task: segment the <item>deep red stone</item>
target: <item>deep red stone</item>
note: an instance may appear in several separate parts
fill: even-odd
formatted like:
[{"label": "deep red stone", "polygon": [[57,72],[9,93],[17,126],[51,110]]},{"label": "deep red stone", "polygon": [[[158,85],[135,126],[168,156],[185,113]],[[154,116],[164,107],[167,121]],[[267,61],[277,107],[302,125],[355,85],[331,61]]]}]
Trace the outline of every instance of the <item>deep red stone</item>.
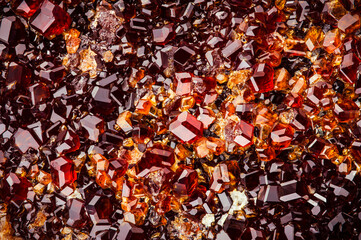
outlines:
[{"label": "deep red stone", "polygon": [[34,138],[33,134],[29,131],[21,128],[19,128],[14,135],[14,140],[15,146],[19,148],[19,150],[23,153],[25,153],[29,148],[38,149],[40,145],[39,145],[38,141]]},{"label": "deep red stone", "polygon": [[31,71],[28,67],[20,63],[12,62],[11,61],[8,68],[8,72],[6,80],[7,89],[12,90],[27,87],[29,84],[31,80],[31,75],[32,77]]},{"label": "deep red stone", "polygon": [[68,158],[64,156],[63,156],[51,161],[50,166],[51,164],[51,173],[53,181],[55,185],[62,189],[64,187],[73,183],[77,180],[77,175],[74,169],[74,165],[72,161]]},{"label": "deep red stone", "polygon": [[13,201],[17,203],[17,204],[27,199],[28,189],[31,185],[27,178],[23,177],[19,177],[14,173],[9,173],[1,180],[0,185],[0,197],[3,201],[8,202]]},{"label": "deep red stone", "polygon": [[273,90],[274,86],[273,78],[274,72],[273,68],[269,65],[265,63],[258,63],[253,66],[253,74],[249,81],[248,81],[250,86],[254,92],[262,93],[267,92]]},{"label": "deep red stone", "polygon": [[80,145],[80,142],[79,137],[73,130],[69,129],[61,132],[59,133],[57,141],[58,141],[58,145],[56,148],[56,152],[59,154],[64,154],[68,153],[73,152],[79,149]]},{"label": "deep red stone", "polygon": [[47,0],[45,0],[42,5],[40,9],[31,17],[30,22],[31,27],[32,27],[46,37],[50,37],[53,35],[58,35],[62,33],[66,29],[70,26],[71,19],[68,13],[62,8],[58,5],[51,2]]},{"label": "deep red stone", "polygon": [[113,211],[113,205],[108,197],[99,194],[95,194],[89,201],[87,205],[86,204],[86,209],[91,220],[94,224],[109,223],[109,220],[111,215]]},{"label": "deep red stone", "polygon": [[138,163],[138,175],[142,175],[143,176],[147,174],[152,171],[152,168],[166,167],[170,167],[174,164],[175,160],[174,155],[174,150],[170,147],[166,145],[158,143],[154,145],[154,146],[147,150],[141,159]]},{"label": "deep red stone", "polygon": [[242,147],[246,147],[252,145],[253,141],[253,134],[254,126],[242,120],[238,123],[237,123],[233,130],[233,141]]},{"label": "deep red stone", "polygon": [[192,89],[192,75],[189,73],[183,72],[185,73],[175,73],[176,84],[176,94],[180,96],[188,95],[191,93]]},{"label": "deep red stone", "polygon": [[44,0],[14,0],[12,1],[11,2],[11,6],[13,10],[15,13],[24,17],[27,18],[31,17],[39,8],[43,1]]},{"label": "deep red stone", "polygon": [[201,137],[202,137],[203,133],[203,124],[192,115],[189,112],[185,111],[180,114],[175,118],[173,119],[169,125],[169,129],[171,133],[175,135],[181,142],[186,143],[192,143]]},{"label": "deep red stone", "polygon": [[354,101],[345,99],[341,101],[343,102],[337,103],[335,104],[333,110],[336,117],[340,122],[349,122],[357,118],[360,114],[360,110],[356,103]]},{"label": "deep red stone", "polygon": [[128,163],[126,159],[124,158],[116,158],[114,159],[110,159],[109,161],[109,165],[107,173],[112,180],[115,180],[123,176],[126,172],[128,168]]},{"label": "deep red stone", "polygon": [[66,225],[73,228],[81,228],[85,226],[87,224],[88,218],[86,214],[85,207],[85,202],[82,200],[74,198],[67,200],[66,207],[66,214],[65,212]]},{"label": "deep red stone", "polygon": [[0,41],[3,42],[8,45],[13,46],[17,45],[18,44],[20,40],[24,39],[26,33],[25,32],[25,28],[23,24],[17,17],[13,16],[8,16],[10,17],[5,17],[1,20],[0,33]]},{"label": "deep red stone", "polygon": [[153,40],[156,44],[163,45],[167,44],[169,41],[173,39],[175,35],[174,32],[173,28],[173,24],[168,24],[160,28],[153,29]]},{"label": "deep red stone", "polygon": [[190,196],[197,186],[198,184],[198,175],[196,171],[190,168],[181,166],[183,167],[178,168],[175,174],[174,178],[173,191],[176,195],[181,196]]},{"label": "deep red stone", "polygon": [[340,75],[344,81],[348,82],[352,84],[356,82],[357,75],[358,71],[358,67],[360,66],[360,61],[356,56],[354,53],[351,52],[345,55],[344,54],[340,67]]}]

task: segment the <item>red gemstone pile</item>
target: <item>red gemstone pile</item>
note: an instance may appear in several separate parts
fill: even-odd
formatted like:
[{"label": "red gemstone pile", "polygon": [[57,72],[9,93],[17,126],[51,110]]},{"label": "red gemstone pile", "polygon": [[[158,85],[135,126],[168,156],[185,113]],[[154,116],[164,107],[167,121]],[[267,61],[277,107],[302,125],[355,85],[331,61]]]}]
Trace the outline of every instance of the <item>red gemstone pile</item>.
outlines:
[{"label": "red gemstone pile", "polygon": [[57,239],[132,240],[155,239],[279,240],[314,239],[361,239],[361,0],[117,0],[113,1],[47,0],[0,0],[0,201],[0,239]]}]

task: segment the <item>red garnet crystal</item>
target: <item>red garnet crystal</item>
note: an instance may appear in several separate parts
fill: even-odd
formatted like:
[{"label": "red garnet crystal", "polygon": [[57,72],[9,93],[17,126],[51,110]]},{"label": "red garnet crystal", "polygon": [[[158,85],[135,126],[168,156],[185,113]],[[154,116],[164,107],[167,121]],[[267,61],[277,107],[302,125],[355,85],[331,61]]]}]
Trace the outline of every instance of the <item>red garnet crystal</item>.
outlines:
[{"label": "red garnet crystal", "polygon": [[1,180],[0,185],[0,197],[3,201],[7,202],[12,201],[18,203],[26,199],[28,193],[28,189],[31,185],[27,178],[23,177],[19,177],[14,173],[9,173]]},{"label": "red garnet crystal", "polygon": [[273,68],[269,65],[265,63],[258,63],[253,66],[253,74],[249,81],[250,86],[254,92],[262,93],[271,91],[274,87],[273,76],[274,76],[274,72]]},{"label": "red garnet crystal", "polygon": [[107,173],[112,180],[115,180],[123,176],[127,170],[128,168],[128,163],[126,159],[124,158],[117,158],[109,160],[108,172]]},{"label": "red garnet crystal", "polygon": [[66,206],[66,211],[65,216],[67,220],[66,219],[66,224],[70,227],[77,228],[81,228],[87,224],[88,217],[87,217],[85,209],[85,204],[83,200],[72,198],[67,201]]},{"label": "red garnet crystal", "polygon": [[289,146],[293,138],[294,133],[294,129],[290,126],[285,124],[279,123],[273,127],[273,128],[271,132],[270,139],[271,145],[276,149],[281,149],[285,148]]},{"label": "red garnet crystal", "polygon": [[11,2],[11,6],[13,10],[15,13],[24,17],[27,18],[31,17],[39,8],[43,0],[14,0]]},{"label": "red garnet crystal", "polygon": [[196,171],[190,168],[186,167],[180,167],[176,172],[175,176],[174,177],[173,191],[176,195],[181,196],[190,196],[197,186],[198,184],[198,175]]},{"label": "red garnet crystal", "polygon": [[179,140],[185,143],[192,143],[198,139],[203,135],[203,124],[192,115],[189,112],[185,111],[180,114],[170,122],[169,128],[170,132],[176,136]]},{"label": "red garnet crystal", "polygon": [[58,5],[51,2],[47,0],[45,0],[40,9],[34,14],[30,20],[30,25],[36,30],[46,37],[50,37],[54,35],[58,35],[62,33],[66,29],[70,26],[71,19],[68,13],[62,8]]},{"label": "red garnet crystal", "polygon": [[2,18],[1,22],[0,31],[0,41],[3,42],[8,45],[13,46],[17,45],[17,43],[25,37],[25,28],[23,24],[20,20],[20,19],[14,16],[9,16],[11,17],[6,17]]},{"label": "red garnet crystal", "polygon": [[242,120],[238,123],[237,123],[234,129],[234,136],[233,141],[242,147],[246,147],[252,144],[253,142],[253,133],[254,129],[253,125],[249,124],[246,122]]},{"label": "red garnet crystal", "polygon": [[60,188],[62,188],[73,183],[77,178],[77,177],[76,173],[74,169],[74,165],[72,161],[66,157],[65,156],[61,156],[61,157],[51,161],[50,166],[51,164],[51,171],[53,182]]},{"label": "red garnet crystal", "polygon": [[156,143],[155,145],[145,152],[145,153],[141,159],[138,163],[138,174],[144,176],[156,168],[163,167],[170,167],[174,164],[175,160],[174,154],[174,150],[170,147],[166,145],[158,143]]},{"label": "red garnet crystal", "polygon": [[30,148],[38,149],[39,148],[39,144],[32,134],[27,130],[20,128],[19,128],[14,135],[15,144],[19,149],[22,153],[24,153]]}]

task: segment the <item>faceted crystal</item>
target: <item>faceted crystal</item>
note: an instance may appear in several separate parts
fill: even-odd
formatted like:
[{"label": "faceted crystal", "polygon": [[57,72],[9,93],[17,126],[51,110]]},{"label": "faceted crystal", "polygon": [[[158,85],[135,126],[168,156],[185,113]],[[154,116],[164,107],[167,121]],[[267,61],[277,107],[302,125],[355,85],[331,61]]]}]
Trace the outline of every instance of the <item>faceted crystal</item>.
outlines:
[{"label": "faceted crystal", "polygon": [[354,53],[351,52],[345,55],[344,54],[340,67],[340,74],[343,80],[352,84],[354,84],[356,81],[358,70],[359,65],[360,67],[360,61],[356,56]]},{"label": "faceted crystal", "polygon": [[62,33],[66,29],[70,26],[71,19],[68,13],[62,8],[58,5],[51,2],[47,0],[45,0],[38,11],[31,17],[30,22],[31,27],[32,27],[46,37],[51,37],[54,35],[58,35]]},{"label": "faceted crystal", "polygon": [[246,147],[252,144],[253,142],[253,135],[254,129],[253,125],[249,124],[246,122],[242,120],[238,123],[237,123],[234,129],[234,137],[233,141],[242,147]]},{"label": "faceted crystal", "polygon": [[349,122],[357,118],[360,114],[360,110],[359,108],[354,101],[345,99],[342,102],[338,103],[336,103],[333,110],[336,117],[340,122]]},{"label": "faceted crystal", "polygon": [[333,29],[335,30],[331,30],[326,33],[323,43],[323,46],[326,51],[331,54],[332,53],[341,45],[340,34],[338,29]]},{"label": "faceted crystal", "polygon": [[24,177],[20,177],[18,176],[14,173],[11,172],[4,177],[3,177],[0,183],[0,197],[3,201],[8,202],[13,201],[19,204],[20,203],[26,199],[28,194],[28,189],[31,185],[31,183]]},{"label": "faceted crystal", "polygon": [[32,16],[39,8],[43,1],[44,0],[15,0],[11,1],[11,6],[14,12],[26,18],[28,18]]},{"label": "faceted crystal", "polygon": [[85,202],[79,199],[73,198],[74,199],[69,199],[66,204],[67,214],[66,213],[67,218],[66,223],[69,226],[75,228],[80,228],[84,227],[87,223],[87,217],[85,209]]},{"label": "faceted crystal", "polygon": [[25,28],[23,24],[19,19],[14,16],[9,16],[11,17],[6,17],[2,18],[1,22],[0,31],[0,41],[3,42],[8,45],[13,46],[17,45],[17,43],[25,37]]},{"label": "faceted crystal", "polygon": [[190,196],[195,189],[198,184],[198,175],[196,171],[190,168],[185,167],[181,167],[179,168],[178,168],[174,177],[173,191],[176,195],[181,196]]},{"label": "faceted crystal", "polygon": [[202,136],[203,132],[203,124],[192,115],[189,112],[185,111],[180,114],[170,122],[169,127],[170,132],[176,136],[181,142],[187,143],[191,143],[195,141]]},{"label": "faceted crystal", "polygon": [[338,22],[338,28],[342,31],[348,33],[352,32],[359,28],[360,28],[360,16],[357,14],[352,15],[349,13],[348,13],[342,17]]},{"label": "faceted crystal", "polygon": [[269,65],[265,63],[260,63],[253,66],[253,74],[249,81],[249,84],[253,91],[256,92],[261,93],[268,92],[272,90],[273,90],[274,86],[273,78],[274,72],[273,68]]},{"label": "faceted crystal", "polygon": [[281,149],[285,148],[289,146],[293,138],[294,134],[294,129],[290,126],[285,124],[279,123],[277,123],[273,128],[270,135],[270,142],[273,147],[278,150]]},{"label": "faceted crystal", "polygon": [[64,156],[63,156],[56,159],[52,160],[50,164],[51,166],[51,171],[53,182],[61,189],[73,183],[77,179],[77,175],[74,169],[74,166],[73,161],[68,158]]},{"label": "faceted crystal", "polygon": [[174,36],[173,28],[173,24],[168,24],[160,28],[154,29],[152,30],[153,34],[153,41],[160,45],[164,45],[168,43]]},{"label": "faceted crystal", "polygon": [[96,116],[88,115],[87,116],[81,119],[80,122],[81,126],[84,128],[87,133],[88,138],[93,141],[98,141],[99,136],[104,130],[104,123],[102,119]]},{"label": "faceted crystal", "polygon": [[138,163],[138,170],[139,174],[144,176],[146,174],[150,171],[152,167],[170,167],[174,164],[175,160],[174,155],[174,150],[168,146],[166,145],[156,143],[152,148],[151,148],[147,151],[145,153],[141,159]]},{"label": "faceted crystal", "polygon": [[29,131],[21,128],[19,128],[14,135],[15,144],[19,149],[22,153],[24,153],[30,148],[38,149],[40,145],[39,145],[38,141],[34,138],[33,134]]}]

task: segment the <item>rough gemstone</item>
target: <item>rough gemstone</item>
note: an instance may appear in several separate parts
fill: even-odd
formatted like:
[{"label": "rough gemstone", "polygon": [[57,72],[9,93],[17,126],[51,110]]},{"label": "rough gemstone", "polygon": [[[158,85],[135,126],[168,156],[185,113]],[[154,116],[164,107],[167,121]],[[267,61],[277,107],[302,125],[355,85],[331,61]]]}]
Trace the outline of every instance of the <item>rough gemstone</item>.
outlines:
[{"label": "rough gemstone", "polygon": [[58,35],[62,33],[66,29],[70,26],[71,19],[68,13],[62,8],[58,5],[47,0],[45,0],[38,11],[31,17],[30,21],[30,25],[36,30],[46,37],[51,37],[54,35]]},{"label": "rough gemstone", "polygon": [[249,81],[249,84],[253,91],[261,93],[268,92],[272,90],[273,90],[274,86],[273,78],[274,72],[273,68],[269,65],[265,63],[259,63],[253,66],[253,74]]},{"label": "rough gemstone", "polygon": [[11,1],[11,6],[14,12],[17,13],[17,14],[27,18],[31,17],[39,8],[43,1],[44,0],[13,0],[15,1]]},{"label": "rough gemstone", "polygon": [[176,136],[179,140],[185,143],[192,143],[201,137],[202,137],[203,131],[203,126],[202,122],[198,120],[192,115],[189,112],[185,111],[180,114],[170,122],[169,127],[170,132]]},{"label": "rough gemstone", "polygon": [[51,161],[50,166],[51,164],[51,173],[53,181],[59,188],[63,188],[73,183],[77,180],[77,175],[74,169],[74,166],[73,161],[68,158],[64,156],[55,159]]},{"label": "rough gemstone", "polygon": [[186,167],[182,167],[178,168],[174,177],[173,191],[176,195],[181,196],[190,196],[198,185],[198,175],[196,171],[190,168]]},{"label": "rough gemstone", "polygon": [[14,138],[15,144],[19,149],[22,153],[24,153],[30,148],[38,149],[40,145],[39,145],[38,141],[34,138],[33,134],[28,130],[27,130],[20,128],[19,128],[14,135]]},{"label": "rough gemstone", "polygon": [[234,137],[233,141],[242,147],[246,147],[252,144],[253,142],[253,140],[254,126],[242,120],[235,126],[234,131]]},{"label": "rough gemstone", "polygon": [[28,189],[31,185],[27,178],[18,176],[14,173],[11,172],[4,177],[2,179],[0,183],[0,197],[3,201],[8,202],[13,201],[17,203],[18,204],[27,199]]},{"label": "rough gemstone", "polygon": [[277,123],[273,128],[270,135],[270,142],[272,146],[276,149],[281,149],[285,148],[289,146],[293,138],[294,134],[294,129],[290,126],[285,124],[279,123]]},{"label": "rough gemstone", "polygon": [[11,17],[6,17],[2,18],[1,22],[0,31],[0,41],[3,42],[8,45],[13,46],[17,45],[17,43],[25,37],[25,28],[23,24],[19,19],[14,16],[9,16]]}]

